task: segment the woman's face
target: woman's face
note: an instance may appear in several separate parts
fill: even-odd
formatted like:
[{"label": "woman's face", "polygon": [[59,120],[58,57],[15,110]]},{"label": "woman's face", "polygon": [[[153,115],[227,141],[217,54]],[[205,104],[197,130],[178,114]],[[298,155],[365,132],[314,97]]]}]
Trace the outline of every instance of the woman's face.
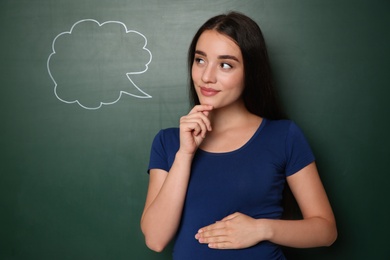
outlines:
[{"label": "woman's face", "polygon": [[192,78],[200,103],[203,104],[212,105],[215,109],[224,107],[242,102],[241,95],[244,88],[244,65],[241,52],[237,44],[230,38],[213,30],[206,30],[201,35],[196,45],[194,61],[192,67]]}]

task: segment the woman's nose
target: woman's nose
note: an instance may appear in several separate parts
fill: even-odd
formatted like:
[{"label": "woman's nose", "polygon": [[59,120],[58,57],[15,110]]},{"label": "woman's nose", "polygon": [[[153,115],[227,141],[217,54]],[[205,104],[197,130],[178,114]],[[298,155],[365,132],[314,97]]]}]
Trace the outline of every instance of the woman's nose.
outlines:
[{"label": "woman's nose", "polygon": [[206,83],[215,83],[216,81],[216,72],[214,67],[209,65],[204,69],[202,76],[202,81]]}]

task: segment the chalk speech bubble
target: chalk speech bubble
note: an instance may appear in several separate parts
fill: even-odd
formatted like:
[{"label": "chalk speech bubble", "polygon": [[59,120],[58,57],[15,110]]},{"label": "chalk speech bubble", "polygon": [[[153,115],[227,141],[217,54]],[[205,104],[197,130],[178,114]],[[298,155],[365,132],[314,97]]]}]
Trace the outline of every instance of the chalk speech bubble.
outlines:
[{"label": "chalk speech bubble", "polygon": [[[148,39],[140,32],[133,30],[128,30],[124,23],[117,21],[108,21],[101,23],[93,19],[84,19],[75,23],[69,31],[62,32],[55,37],[52,44],[52,52],[47,59],[47,70],[54,84],[54,94],[61,101],[68,104],[76,103],[84,109],[98,109],[104,105],[110,105],[119,101],[123,94],[129,95],[138,98],[151,98],[151,96],[142,90],[136,85],[131,76],[145,73],[152,60],[152,52],[146,48]],[[133,87],[129,87],[129,80]]]}]

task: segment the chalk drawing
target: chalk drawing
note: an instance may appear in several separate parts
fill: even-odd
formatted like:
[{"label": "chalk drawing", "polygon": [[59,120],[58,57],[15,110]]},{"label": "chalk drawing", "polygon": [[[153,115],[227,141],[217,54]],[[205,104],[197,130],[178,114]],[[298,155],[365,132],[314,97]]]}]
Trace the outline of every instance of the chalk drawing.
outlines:
[{"label": "chalk drawing", "polygon": [[[69,31],[62,32],[55,37],[52,43],[52,52],[47,59],[47,70],[54,84],[54,93],[58,100],[68,104],[76,103],[83,108],[93,110],[98,109],[105,105],[112,105],[119,101],[123,94],[129,95],[138,98],[152,98],[152,96],[143,91],[135,83],[131,76],[145,73],[152,60],[152,52],[146,48],[148,42],[146,37],[140,32],[133,30],[128,30],[125,24],[119,21],[108,21],[101,23],[93,19],[83,19],[75,23]],[[134,86],[127,90],[129,81]],[[122,80],[125,74],[127,79]],[[115,80],[120,77],[119,83]]]}]

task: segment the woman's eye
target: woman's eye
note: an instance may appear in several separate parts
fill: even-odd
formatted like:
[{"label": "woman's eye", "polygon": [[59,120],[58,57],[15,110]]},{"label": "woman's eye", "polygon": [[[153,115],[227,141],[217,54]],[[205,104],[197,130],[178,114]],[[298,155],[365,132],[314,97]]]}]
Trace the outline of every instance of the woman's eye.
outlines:
[{"label": "woman's eye", "polygon": [[195,62],[198,64],[204,64],[205,62],[203,59],[199,58],[195,58]]},{"label": "woman's eye", "polygon": [[232,67],[230,64],[226,63],[221,63],[221,68],[226,69],[231,69]]}]

